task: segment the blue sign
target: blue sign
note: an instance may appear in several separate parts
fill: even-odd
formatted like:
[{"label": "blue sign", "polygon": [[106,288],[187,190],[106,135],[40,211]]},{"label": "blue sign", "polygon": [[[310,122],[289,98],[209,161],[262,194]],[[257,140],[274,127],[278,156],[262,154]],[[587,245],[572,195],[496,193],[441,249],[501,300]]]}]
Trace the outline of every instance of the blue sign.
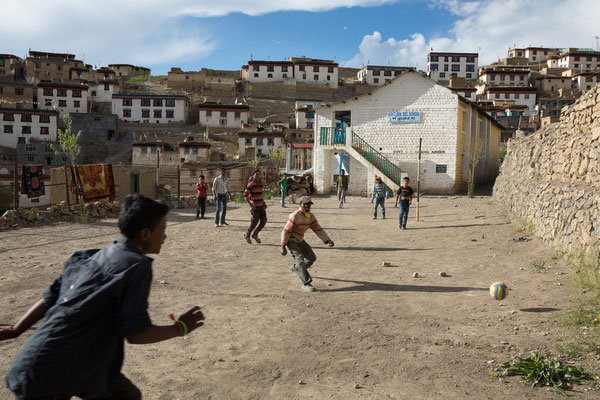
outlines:
[{"label": "blue sign", "polygon": [[388,122],[395,123],[409,123],[420,122],[420,112],[388,112],[387,117],[388,115]]}]

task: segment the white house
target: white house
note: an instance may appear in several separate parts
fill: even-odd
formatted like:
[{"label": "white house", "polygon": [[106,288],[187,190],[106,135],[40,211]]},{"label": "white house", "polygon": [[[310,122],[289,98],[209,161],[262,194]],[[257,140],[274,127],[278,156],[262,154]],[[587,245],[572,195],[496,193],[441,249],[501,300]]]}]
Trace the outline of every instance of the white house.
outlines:
[{"label": "white house", "polygon": [[118,93],[120,86],[118,82],[110,80],[112,81],[101,81],[97,83],[89,83],[88,98],[88,102],[112,102],[112,95]]},{"label": "white house", "polygon": [[380,66],[374,65],[368,65],[362,67],[357,74],[358,81],[364,84],[375,86],[379,86],[383,85],[404,72],[414,70],[413,68],[407,67]]},{"label": "white house", "polygon": [[570,48],[560,54],[557,63],[557,67],[562,68],[566,68],[581,71],[588,71],[600,68],[600,52],[586,49]]},{"label": "white house", "polygon": [[327,193],[333,191],[335,178],[340,171],[334,171],[333,160],[341,154],[348,154],[349,193],[368,195],[372,189],[375,176],[381,176],[386,184],[394,190],[400,185],[404,176],[410,176],[413,188],[416,186],[419,142],[422,138],[422,154],[420,174],[421,190],[430,193],[450,193],[466,189],[469,166],[469,154],[479,147],[475,143],[481,143],[481,160],[476,169],[476,182],[494,180],[499,168],[499,147],[501,126],[480,108],[453,92],[416,72],[406,72],[388,84],[360,97],[316,110],[314,151],[315,186],[318,192]]},{"label": "white house", "polygon": [[429,52],[427,59],[427,76],[435,81],[444,80],[449,80],[450,76],[461,77],[467,79],[478,79],[478,53],[457,53]]},{"label": "white house", "polygon": [[264,61],[252,60],[248,62],[247,66],[242,67],[242,79],[243,79],[249,82],[263,83],[268,82],[282,82],[286,79],[294,77],[294,70],[293,63],[288,61]]},{"label": "white house", "polygon": [[336,88],[338,87],[338,64],[331,60],[324,60],[299,57],[298,58],[292,57],[292,61],[294,65],[294,76],[297,82],[312,84],[328,85],[329,87]]},{"label": "white house", "polygon": [[245,105],[237,105],[209,104],[205,103],[198,105],[199,111],[199,124],[202,126],[228,128],[239,128],[243,125],[248,125],[249,106]]},{"label": "white house", "polygon": [[186,161],[205,161],[209,159],[211,143],[193,141],[193,137],[188,140],[174,144],[159,141],[151,142],[134,142],[132,152],[132,165],[138,165],[155,166],[159,165],[166,166],[172,166],[179,165]]},{"label": "white house", "polygon": [[538,77],[535,81],[536,87],[539,91],[544,92],[554,92],[560,89],[571,89],[572,83],[572,78],[564,76],[543,75]]},{"label": "white house", "polygon": [[559,53],[559,49],[555,48],[531,47],[525,48],[516,48],[508,50],[508,58],[526,58],[530,64],[545,62],[548,57]]},{"label": "white house", "polygon": [[238,135],[238,148],[240,156],[243,160],[251,160],[256,156],[260,157],[269,155],[270,150],[281,147],[284,141],[284,132],[240,132]]},{"label": "white house", "polygon": [[512,67],[508,66],[503,66],[499,67],[482,67],[479,72],[479,79],[487,86],[529,86],[529,80],[530,68],[526,67],[516,66]]},{"label": "white house", "polygon": [[37,84],[37,96],[40,109],[47,110],[59,110],[61,118],[70,113],[87,113],[88,86],[84,85],[80,85],[57,83],[49,83],[43,82]]},{"label": "white house", "polygon": [[313,129],[314,123],[314,110],[312,106],[306,106],[300,107],[295,109],[296,125],[296,129]]},{"label": "white house", "polygon": [[482,99],[491,100],[496,104],[510,104],[525,105],[528,107],[530,112],[534,112],[536,103],[536,87],[509,87],[493,86],[491,87],[487,87],[481,97]]},{"label": "white house", "polygon": [[573,87],[581,91],[585,91],[591,89],[600,82],[600,71],[596,72],[585,72],[577,73],[572,76]]},{"label": "white house", "polygon": [[53,142],[57,140],[57,119],[59,115],[58,111],[52,110],[42,110],[24,109],[6,108],[0,107],[0,123],[3,127],[0,131],[0,146],[16,149],[18,143],[29,143],[32,141],[48,141]]},{"label": "white house", "polygon": [[186,122],[189,114],[190,106],[189,97],[182,95],[137,94],[125,94],[120,93],[112,95],[112,113],[117,115],[120,120],[128,122],[160,123],[179,122]]}]

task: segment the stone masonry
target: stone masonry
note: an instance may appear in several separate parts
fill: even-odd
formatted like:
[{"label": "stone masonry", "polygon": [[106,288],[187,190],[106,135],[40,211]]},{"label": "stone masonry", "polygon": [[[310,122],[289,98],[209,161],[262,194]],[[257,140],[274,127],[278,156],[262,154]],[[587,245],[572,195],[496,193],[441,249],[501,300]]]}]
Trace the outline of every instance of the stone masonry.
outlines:
[{"label": "stone masonry", "polygon": [[535,233],[551,246],[571,250],[599,243],[600,233],[600,86],[597,86],[582,96],[562,114],[560,122],[545,126],[532,135],[509,140],[507,153],[494,187],[494,200],[505,207],[514,219],[527,220],[535,225]]}]

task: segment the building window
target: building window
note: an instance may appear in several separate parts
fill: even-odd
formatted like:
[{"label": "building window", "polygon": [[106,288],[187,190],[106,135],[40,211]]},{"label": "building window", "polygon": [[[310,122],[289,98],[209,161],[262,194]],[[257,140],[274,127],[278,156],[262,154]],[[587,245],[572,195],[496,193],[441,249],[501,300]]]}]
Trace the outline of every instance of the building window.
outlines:
[{"label": "building window", "polygon": [[506,76],[504,75],[500,75],[500,81],[505,81]]},{"label": "building window", "polygon": [[53,89],[49,88],[44,88],[43,91],[43,95],[46,96],[53,96]]},{"label": "building window", "polygon": [[519,99],[520,97],[520,95],[519,94],[515,94],[514,97],[515,99]]},{"label": "building window", "polygon": [[466,71],[469,72],[474,72],[474,65],[466,65]]},{"label": "building window", "polygon": [[166,118],[174,118],[174,111],[172,110],[166,110]]},{"label": "building window", "polygon": [[444,64],[444,71],[447,72],[449,67],[448,68],[448,64]]},{"label": "building window", "polygon": [[25,134],[31,134],[31,126],[22,126],[22,132],[20,133]]},{"label": "building window", "polygon": [[375,84],[379,83],[379,78],[374,78],[374,83],[377,83]]},{"label": "building window", "polygon": [[466,78],[472,78],[472,73],[466,73]]},{"label": "building window", "polygon": [[141,99],[141,106],[150,106],[151,104],[151,103],[150,99]]},{"label": "building window", "polygon": [[122,105],[125,106],[132,106],[132,99],[123,99],[123,101]]},{"label": "building window", "polygon": [[287,78],[287,73],[283,73],[282,76],[283,78]]},{"label": "building window", "polygon": [[444,72],[440,72],[439,75],[440,78],[445,78],[445,73]]},{"label": "building window", "polygon": [[155,146],[151,146],[151,153],[154,154],[157,152],[157,147]]},{"label": "building window", "polygon": [[44,103],[46,107],[51,107],[52,105],[52,100],[50,99],[45,99]]},{"label": "building window", "polygon": [[184,150],[184,154],[188,154],[190,153],[190,149],[189,147],[185,147]]},{"label": "building window", "polygon": [[314,79],[315,81],[319,80],[319,75],[314,75]]},{"label": "building window", "polygon": [[241,112],[235,112],[234,114],[234,118],[236,119],[240,119],[241,117]]},{"label": "building window", "polygon": [[40,127],[40,134],[43,135],[49,135],[49,127]]},{"label": "building window", "polygon": [[331,76],[329,75],[327,75],[327,81],[331,81]]},{"label": "building window", "polygon": [[308,122],[306,123],[307,129],[312,129],[313,127],[313,122]]},{"label": "building window", "polygon": [[300,65],[299,67],[299,71],[305,71],[305,66],[304,65]]},{"label": "building window", "polygon": [[82,91],[80,90],[73,90],[72,93],[72,97],[81,98],[82,96]]},{"label": "building window", "polygon": [[268,73],[267,77],[270,78],[274,77],[273,76],[273,74],[272,73]]},{"label": "building window", "polygon": [[248,146],[252,145],[252,138],[246,138],[245,141],[245,145]]},{"label": "building window", "polygon": [[131,116],[131,109],[123,109],[123,117],[125,117],[130,118]]},{"label": "building window", "polygon": [[288,67],[286,66],[282,66],[281,69],[282,72],[288,72]]},{"label": "building window", "polygon": [[153,106],[156,107],[162,107],[162,99],[154,99],[153,102]]},{"label": "building window", "polygon": [[227,118],[227,111],[221,111],[220,113],[220,117],[223,118]]},{"label": "building window", "polygon": [[577,68],[575,69],[579,68],[579,64],[574,64],[574,68]]},{"label": "building window", "polygon": [[210,117],[212,116],[212,112],[211,110],[207,110],[206,113],[206,117]]},{"label": "building window", "polygon": [[514,81],[515,81],[515,76],[514,75],[510,75],[509,78],[511,82]]},{"label": "building window", "polygon": [[267,72],[274,72],[274,67],[272,66],[267,66]]},{"label": "building window", "polygon": [[173,99],[166,99],[165,104],[166,102],[166,107],[175,107],[175,100]]},{"label": "building window", "polygon": [[27,158],[27,162],[34,162],[35,160],[35,156],[31,155],[28,155]]},{"label": "building window", "polygon": [[15,88],[15,95],[20,96],[24,95],[23,94],[23,89],[21,88]]},{"label": "building window", "polygon": [[146,109],[142,110],[142,117],[145,118],[149,118],[150,116],[150,111],[151,110]]},{"label": "building window", "polygon": [[5,121],[14,121],[14,116],[13,114],[5,113],[3,119]]},{"label": "building window", "polygon": [[40,115],[39,120],[40,123],[48,123],[50,122],[50,118],[49,115]]},{"label": "building window", "polygon": [[465,98],[470,98],[471,96],[471,92],[465,92]]},{"label": "building window", "polygon": [[74,101],[74,106],[75,108],[79,108],[80,106],[80,101]]},{"label": "building window", "polygon": [[193,154],[198,154],[198,149],[197,147],[193,147],[192,150]]},{"label": "building window", "polygon": [[32,119],[31,114],[21,114],[21,122],[32,122]]},{"label": "building window", "polygon": [[430,61],[433,62],[438,62],[439,59],[438,56],[430,56]]},{"label": "building window", "polygon": [[498,99],[500,98],[500,94],[499,93],[495,93],[495,98]]},{"label": "building window", "polygon": [[467,56],[467,61],[468,63],[472,63],[475,62],[475,57],[473,56]]},{"label": "building window", "polygon": [[392,76],[392,71],[388,70],[384,70],[384,76]]},{"label": "building window", "polygon": [[438,71],[438,64],[430,64],[430,70],[433,71]]},{"label": "building window", "polygon": [[580,61],[580,57],[579,56],[575,56],[574,59],[574,61]]},{"label": "building window", "polygon": [[447,165],[440,164],[436,164],[436,173],[446,173],[447,171]]},{"label": "building window", "polygon": [[270,146],[274,146],[274,139],[272,138],[268,138],[267,141],[267,145]]},{"label": "building window", "polygon": [[227,119],[222,118],[219,120],[219,124],[222,125],[227,125]]},{"label": "building window", "polygon": [[452,62],[460,62],[460,57],[458,56],[452,56]]},{"label": "building window", "polygon": [[519,78],[519,79],[521,82],[524,81],[524,77],[522,74]]},{"label": "building window", "polygon": [[258,146],[262,146],[263,144],[263,138],[256,138],[256,145]]},{"label": "building window", "polygon": [[259,77],[259,74],[258,73],[254,73],[254,77],[257,78]]},{"label": "building window", "polygon": [[60,97],[67,97],[67,90],[65,89],[57,89],[57,96]]},{"label": "building window", "polygon": [[305,74],[303,74],[302,77],[303,80],[306,80],[307,79],[307,75]]},{"label": "building window", "polygon": [[154,110],[154,118],[162,118],[162,110]]},{"label": "building window", "polygon": [[259,71],[260,66],[258,65],[253,65],[253,71]]},{"label": "building window", "polygon": [[141,152],[145,154],[147,154],[147,146],[141,146]]},{"label": "building window", "polygon": [[61,107],[67,107],[67,101],[65,100],[59,100],[58,102],[58,106]]},{"label": "building window", "polygon": [[328,67],[328,71],[326,72],[330,73],[334,73],[334,67]]},{"label": "building window", "polygon": [[91,91],[91,95],[92,97],[96,97],[97,96],[97,92],[95,91]]},{"label": "building window", "polygon": [[510,98],[510,94],[508,93],[504,93],[504,97],[505,99],[509,99]]},{"label": "building window", "polygon": [[13,126],[11,125],[4,125],[4,133],[13,133]]},{"label": "building window", "polygon": [[109,91],[110,89],[110,88],[109,84],[104,84],[104,89],[105,91]]},{"label": "building window", "polygon": [[529,94],[524,94],[524,99],[529,99]]},{"label": "building window", "polygon": [[460,71],[460,66],[461,65],[453,64],[451,68],[452,71]]},{"label": "building window", "polygon": [[25,148],[26,152],[36,152],[37,149],[35,144],[26,144]]}]

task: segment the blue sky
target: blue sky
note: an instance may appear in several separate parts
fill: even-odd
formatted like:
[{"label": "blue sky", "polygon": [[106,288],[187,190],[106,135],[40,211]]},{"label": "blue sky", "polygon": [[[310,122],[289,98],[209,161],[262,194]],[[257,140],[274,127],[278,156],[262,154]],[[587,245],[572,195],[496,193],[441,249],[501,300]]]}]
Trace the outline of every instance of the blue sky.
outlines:
[{"label": "blue sky", "polygon": [[403,66],[412,65],[424,70],[427,53],[433,48],[437,51],[479,52],[480,66],[505,56],[510,46],[596,47],[594,36],[599,36],[600,0],[594,0],[286,0],[95,0],[2,0],[3,14],[7,16],[0,25],[0,53],[11,53],[24,57],[29,49],[73,53],[87,62],[98,67],[112,63],[128,63],[150,67],[154,75],[166,74],[172,65],[193,71],[201,68],[226,69],[239,69],[252,55],[254,59],[281,59],[294,56],[334,59],[342,66],[359,67],[366,63]]}]

